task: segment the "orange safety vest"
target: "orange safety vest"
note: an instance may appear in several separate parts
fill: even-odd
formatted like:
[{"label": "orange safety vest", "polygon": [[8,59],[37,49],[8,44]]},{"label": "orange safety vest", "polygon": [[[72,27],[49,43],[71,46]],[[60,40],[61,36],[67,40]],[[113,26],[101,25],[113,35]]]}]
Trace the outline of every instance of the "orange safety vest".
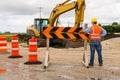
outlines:
[{"label": "orange safety vest", "polygon": [[101,34],[102,28],[100,26],[96,25],[95,25],[93,26],[92,26],[90,34],[90,40],[101,40]]}]

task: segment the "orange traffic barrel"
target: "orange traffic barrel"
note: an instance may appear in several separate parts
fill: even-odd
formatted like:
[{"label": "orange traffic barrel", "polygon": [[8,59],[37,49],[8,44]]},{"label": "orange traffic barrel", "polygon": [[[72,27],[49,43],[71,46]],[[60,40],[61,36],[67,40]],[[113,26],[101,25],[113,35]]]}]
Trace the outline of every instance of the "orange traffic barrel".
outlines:
[{"label": "orange traffic barrel", "polygon": [[42,62],[40,61],[38,61],[37,46],[37,40],[33,35],[30,40],[29,38],[29,51],[28,62],[23,63],[26,64],[42,64]]},{"label": "orange traffic barrel", "polygon": [[5,69],[0,69],[0,75],[2,73],[6,73],[7,70]]},{"label": "orange traffic barrel", "polygon": [[11,45],[11,56],[7,57],[10,58],[19,58],[23,57],[19,55],[19,45],[18,36],[14,35],[15,36],[12,36],[11,40],[12,38],[11,42],[12,40]]},{"label": "orange traffic barrel", "polygon": [[4,53],[7,52],[7,38],[5,37],[0,37],[0,53]]}]

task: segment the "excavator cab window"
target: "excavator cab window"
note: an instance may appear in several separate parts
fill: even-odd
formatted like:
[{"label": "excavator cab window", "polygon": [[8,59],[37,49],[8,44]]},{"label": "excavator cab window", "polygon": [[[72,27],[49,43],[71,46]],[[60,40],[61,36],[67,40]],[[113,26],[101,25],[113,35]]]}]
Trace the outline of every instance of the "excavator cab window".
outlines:
[{"label": "excavator cab window", "polygon": [[34,24],[36,29],[41,33],[43,29],[43,27],[47,27],[48,23],[48,19],[42,19],[36,18],[38,19],[34,19]]},{"label": "excavator cab window", "polygon": [[45,27],[49,26],[48,25],[48,19],[42,19],[42,23],[41,24],[42,28]]},{"label": "excavator cab window", "polygon": [[40,33],[40,19],[34,19],[34,23],[35,29],[37,29]]}]

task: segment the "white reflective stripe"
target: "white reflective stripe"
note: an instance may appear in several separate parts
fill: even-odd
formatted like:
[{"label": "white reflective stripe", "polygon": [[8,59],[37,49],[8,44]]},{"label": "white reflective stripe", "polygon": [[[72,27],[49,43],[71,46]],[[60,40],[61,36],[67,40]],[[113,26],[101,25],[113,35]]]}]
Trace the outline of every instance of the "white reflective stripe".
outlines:
[{"label": "white reflective stripe", "polygon": [[91,37],[102,37],[98,34],[91,34]]},{"label": "white reflective stripe", "polygon": [[29,42],[30,45],[37,45],[37,42]]},{"label": "white reflective stripe", "polygon": [[36,55],[38,53],[36,52],[29,52],[30,55]]},{"label": "white reflective stripe", "polygon": [[90,34],[94,36],[99,36],[101,34]]},{"label": "white reflective stripe", "polygon": [[12,42],[18,42],[18,40],[12,40]]},{"label": "white reflective stripe", "polygon": [[19,50],[19,48],[12,48],[12,50]]},{"label": "white reflective stripe", "polygon": [[90,36],[93,37],[101,37],[99,36]]},{"label": "white reflective stripe", "polygon": [[0,45],[0,49],[6,49],[8,47],[1,47]]},{"label": "white reflective stripe", "polygon": [[102,38],[100,37],[90,37],[93,38]]},{"label": "white reflective stripe", "polygon": [[91,39],[92,39],[96,38],[101,39],[101,36],[98,34],[91,34],[90,37],[91,35]]},{"label": "white reflective stripe", "polygon": [[0,41],[0,43],[7,43],[7,41]]}]

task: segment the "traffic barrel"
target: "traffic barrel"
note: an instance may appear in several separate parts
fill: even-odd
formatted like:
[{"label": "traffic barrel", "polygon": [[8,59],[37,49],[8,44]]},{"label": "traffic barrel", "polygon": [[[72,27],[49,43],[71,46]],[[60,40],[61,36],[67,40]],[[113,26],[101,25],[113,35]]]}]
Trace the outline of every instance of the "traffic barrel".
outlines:
[{"label": "traffic barrel", "polygon": [[42,64],[42,62],[40,61],[38,61],[37,46],[37,40],[33,35],[30,40],[29,38],[29,51],[28,62],[23,63],[26,64]]},{"label": "traffic barrel", "polygon": [[2,37],[1,35],[0,40],[0,53],[4,53],[8,51],[7,48],[7,38],[6,37]]},{"label": "traffic barrel", "polygon": [[10,58],[21,58],[23,57],[19,55],[19,43],[18,36],[14,35],[15,36],[12,36],[11,40],[12,38],[11,43],[11,56],[7,57]]}]

